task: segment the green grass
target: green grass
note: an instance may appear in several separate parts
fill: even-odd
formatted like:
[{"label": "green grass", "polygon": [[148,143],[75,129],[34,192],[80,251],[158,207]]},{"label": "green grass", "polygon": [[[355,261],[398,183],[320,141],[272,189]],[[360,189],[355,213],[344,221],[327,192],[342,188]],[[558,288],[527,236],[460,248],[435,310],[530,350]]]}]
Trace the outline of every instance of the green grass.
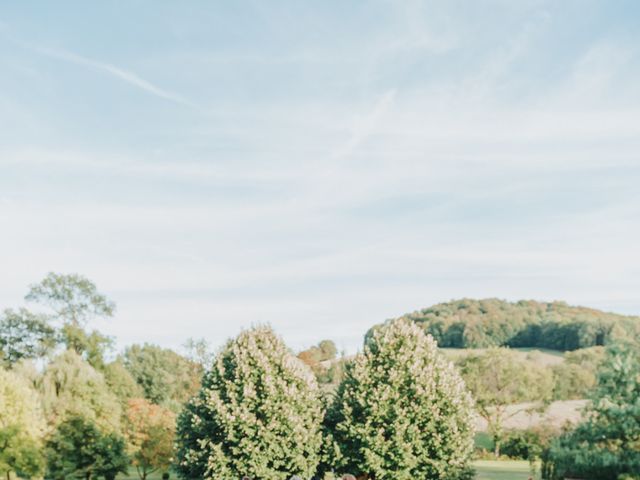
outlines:
[{"label": "green grass", "polygon": [[473,466],[476,470],[476,480],[527,480],[531,477],[529,461],[503,461],[481,460],[473,461]]}]

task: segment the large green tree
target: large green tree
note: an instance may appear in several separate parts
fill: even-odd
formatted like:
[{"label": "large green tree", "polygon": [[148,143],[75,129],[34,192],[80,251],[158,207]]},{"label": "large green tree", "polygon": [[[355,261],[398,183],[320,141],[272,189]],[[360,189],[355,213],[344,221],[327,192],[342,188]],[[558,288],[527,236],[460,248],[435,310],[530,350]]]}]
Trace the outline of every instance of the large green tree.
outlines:
[{"label": "large green tree", "polygon": [[363,351],[348,366],[326,421],[334,451],[329,453],[331,462],[337,471],[362,475],[379,480],[450,479],[465,478],[469,473],[468,463],[473,447],[473,427],[472,400],[460,376],[451,363],[441,356],[434,340],[413,323],[405,320],[397,320],[386,324],[371,334]]},{"label": "large green tree", "polygon": [[178,421],[178,466],[181,476],[186,479],[202,478],[211,479],[248,477],[269,480],[285,480],[295,474],[307,478],[314,474],[318,462],[321,443],[321,404],[315,378],[309,369],[290,352],[280,338],[267,327],[259,327],[241,333],[236,339],[229,341],[217,357],[210,371],[205,374],[200,392],[184,409]]},{"label": "large green tree", "polygon": [[73,349],[79,354],[83,354],[93,366],[102,367],[104,352],[112,346],[112,340],[96,331],[87,332],[86,327],[88,322],[95,318],[101,318],[112,317],[115,310],[115,304],[104,295],[98,291],[94,283],[87,278],[77,274],[59,274],[51,272],[42,281],[31,286],[25,300],[33,302],[47,307],[51,310],[50,317],[61,325],[60,330],[61,339],[69,349]]},{"label": "large green tree", "polygon": [[149,344],[143,345],[132,345],[126,349],[123,359],[124,364],[135,380],[143,389],[145,398],[159,405],[167,406],[175,411],[179,410],[183,404],[196,393],[199,387],[202,370],[200,365],[180,355],[172,350]]},{"label": "large green tree", "polygon": [[528,410],[543,410],[552,397],[553,391],[553,376],[550,369],[519,357],[511,350],[503,348],[494,348],[489,350],[469,354],[461,358],[457,363],[465,382],[475,398],[477,412],[487,421],[489,432],[493,438],[496,457],[500,455],[500,446],[503,439],[505,422],[511,417]]},{"label": "large green tree", "polygon": [[15,374],[0,368],[0,473],[5,473],[9,477],[10,472],[16,472],[24,476],[37,476],[41,469],[42,463],[39,451],[40,442],[44,432],[45,425],[37,394],[26,382]]},{"label": "large green tree", "polygon": [[42,376],[40,383],[44,408],[47,420],[52,425],[56,425],[72,416],[80,416],[88,420],[94,421],[99,427],[107,431],[120,431],[121,404],[116,396],[110,390],[102,374],[95,369],[73,351],[68,350],[57,357],[48,365]]}]

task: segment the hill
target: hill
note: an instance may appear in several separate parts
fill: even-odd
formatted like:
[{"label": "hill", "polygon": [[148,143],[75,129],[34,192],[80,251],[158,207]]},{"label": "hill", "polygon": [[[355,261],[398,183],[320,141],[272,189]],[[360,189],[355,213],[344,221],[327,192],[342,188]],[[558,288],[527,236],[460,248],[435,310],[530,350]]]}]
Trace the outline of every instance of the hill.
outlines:
[{"label": "hill", "polygon": [[438,341],[439,346],[445,348],[487,348],[495,346],[548,349],[566,351],[595,346],[606,345],[620,339],[637,338],[640,333],[640,317],[620,315],[580,306],[571,306],[564,302],[541,302],[530,300],[524,300],[513,302],[497,299],[462,299],[438,304],[403,316],[419,324]]}]

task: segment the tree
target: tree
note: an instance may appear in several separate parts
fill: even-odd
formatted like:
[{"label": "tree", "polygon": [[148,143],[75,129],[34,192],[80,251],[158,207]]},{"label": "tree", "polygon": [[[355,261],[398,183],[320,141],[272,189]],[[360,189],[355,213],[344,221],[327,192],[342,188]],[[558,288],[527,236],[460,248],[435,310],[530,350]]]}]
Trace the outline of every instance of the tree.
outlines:
[{"label": "tree", "polygon": [[95,476],[102,476],[107,480],[113,480],[118,473],[126,473],[129,460],[125,452],[125,443],[123,438],[112,432],[104,432],[93,422],[80,416],[71,416],[59,424],[53,434],[46,442],[47,477],[56,480],[62,480],[72,477],[79,477],[89,480]]},{"label": "tree", "polygon": [[129,400],[137,398],[143,397],[144,393],[141,387],[126,368],[121,357],[105,365],[102,372],[110,391],[119,399],[122,406],[126,410]]},{"label": "tree", "polygon": [[7,480],[11,479],[10,472],[15,472],[19,477],[28,478],[38,476],[42,473],[43,467],[43,460],[41,454],[39,441],[28,435],[18,425],[11,425],[10,427],[0,428],[0,471],[6,475]]},{"label": "tree", "polygon": [[257,327],[242,333],[235,339],[228,342],[216,358],[210,371],[205,374],[202,387],[196,397],[186,405],[178,419],[178,468],[182,478],[237,478],[243,476],[273,480],[284,480],[295,474],[308,478],[315,472],[319,459],[319,451],[322,439],[320,428],[322,413],[317,384],[310,370],[290,353],[280,338],[268,327]]},{"label": "tree", "polygon": [[49,364],[43,374],[40,386],[45,414],[49,423],[54,426],[71,416],[80,416],[88,420],[93,421],[101,428],[107,431],[118,432],[120,427],[121,406],[117,398],[109,389],[102,374],[92,367],[73,351],[68,350],[57,357]]},{"label": "tree", "polygon": [[585,421],[573,429],[568,430],[552,443],[544,458],[543,472],[545,478],[555,480],[565,478],[596,478],[600,480],[615,480],[626,474],[637,474],[640,470],[640,350],[637,346],[620,345],[607,348],[607,355],[598,376],[598,383],[593,393],[590,403],[585,412]]},{"label": "tree", "polygon": [[149,474],[161,469],[167,470],[172,463],[174,455],[175,425],[176,416],[173,412],[163,407],[155,405],[144,399],[130,399],[126,414],[125,433],[132,461],[141,479],[145,480]]},{"label": "tree", "polygon": [[123,358],[125,366],[143,390],[145,398],[158,405],[165,405],[177,412],[186,401],[196,393],[200,385],[201,367],[197,364],[169,349],[165,349],[155,345],[146,344],[142,345],[133,345],[127,348]]},{"label": "tree", "polygon": [[43,357],[55,347],[56,341],[55,329],[48,324],[46,316],[34,314],[22,308],[17,311],[6,309],[0,319],[0,361],[10,366],[22,360],[35,359]]},{"label": "tree", "polygon": [[346,372],[326,419],[326,426],[334,450],[331,454],[333,466],[338,471],[356,473],[379,480],[411,480],[415,478],[453,479],[466,478],[470,475],[468,464],[473,447],[473,429],[472,400],[461,378],[452,365],[439,354],[436,342],[415,324],[405,320],[395,320],[377,329],[369,338],[362,353],[347,365]]},{"label": "tree", "polygon": [[54,311],[54,317],[63,322],[78,325],[85,325],[87,321],[95,317],[111,317],[115,309],[115,304],[102,294],[98,292],[96,286],[90,280],[83,276],[75,274],[64,275],[51,272],[39,283],[31,286],[25,299],[48,306]]},{"label": "tree", "polygon": [[104,295],[98,292],[96,286],[90,280],[83,276],[75,274],[58,274],[51,272],[39,283],[31,286],[25,299],[49,307],[52,311],[51,318],[62,324],[60,333],[67,348],[75,350],[79,354],[85,354],[92,365],[101,367],[105,350],[111,347],[112,340],[96,331],[89,333],[85,331],[86,324],[90,320],[97,317],[112,317],[115,310],[115,304]]},{"label": "tree", "polygon": [[0,368],[0,472],[5,473],[8,479],[11,472],[17,472],[24,476],[36,476],[41,470],[42,464],[39,452],[39,444],[44,432],[44,422],[37,395],[23,380],[13,373]]},{"label": "tree", "polygon": [[[464,356],[457,363],[465,382],[475,398],[477,411],[487,422],[489,431],[493,438],[496,456],[500,455],[500,447],[504,432],[504,422],[522,411],[542,410],[553,395],[553,377],[550,370],[534,363],[517,357],[510,349],[494,348],[480,353],[474,353]],[[522,403],[535,401],[534,405]]]}]

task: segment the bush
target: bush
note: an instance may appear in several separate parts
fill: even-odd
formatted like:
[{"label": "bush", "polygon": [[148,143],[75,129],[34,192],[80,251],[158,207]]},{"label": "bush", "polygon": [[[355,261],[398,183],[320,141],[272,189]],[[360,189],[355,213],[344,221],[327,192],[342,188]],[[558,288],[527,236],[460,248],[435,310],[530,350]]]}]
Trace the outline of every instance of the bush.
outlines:
[{"label": "bush", "polygon": [[331,465],[336,471],[365,474],[378,480],[411,480],[415,478],[429,478],[448,479],[471,478],[468,463],[473,447],[472,400],[455,368],[439,354],[435,341],[414,324],[405,320],[399,320],[387,324],[373,333],[365,346],[364,352],[347,366],[344,378],[325,421],[333,449]]},{"label": "bush", "polygon": [[551,441],[558,433],[554,429],[547,427],[538,427],[521,430],[512,430],[506,433],[502,448],[502,454],[510,458],[532,461],[538,459],[549,445]]},{"label": "bush", "polygon": [[307,478],[314,474],[318,463],[322,437],[320,429],[322,414],[320,397],[315,378],[310,370],[288,350],[282,341],[268,328],[261,327],[246,331],[228,343],[216,359],[211,370],[204,377],[199,395],[186,405],[178,420],[178,470],[182,478],[238,478],[244,476],[274,480],[285,480],[296,474]]}]

